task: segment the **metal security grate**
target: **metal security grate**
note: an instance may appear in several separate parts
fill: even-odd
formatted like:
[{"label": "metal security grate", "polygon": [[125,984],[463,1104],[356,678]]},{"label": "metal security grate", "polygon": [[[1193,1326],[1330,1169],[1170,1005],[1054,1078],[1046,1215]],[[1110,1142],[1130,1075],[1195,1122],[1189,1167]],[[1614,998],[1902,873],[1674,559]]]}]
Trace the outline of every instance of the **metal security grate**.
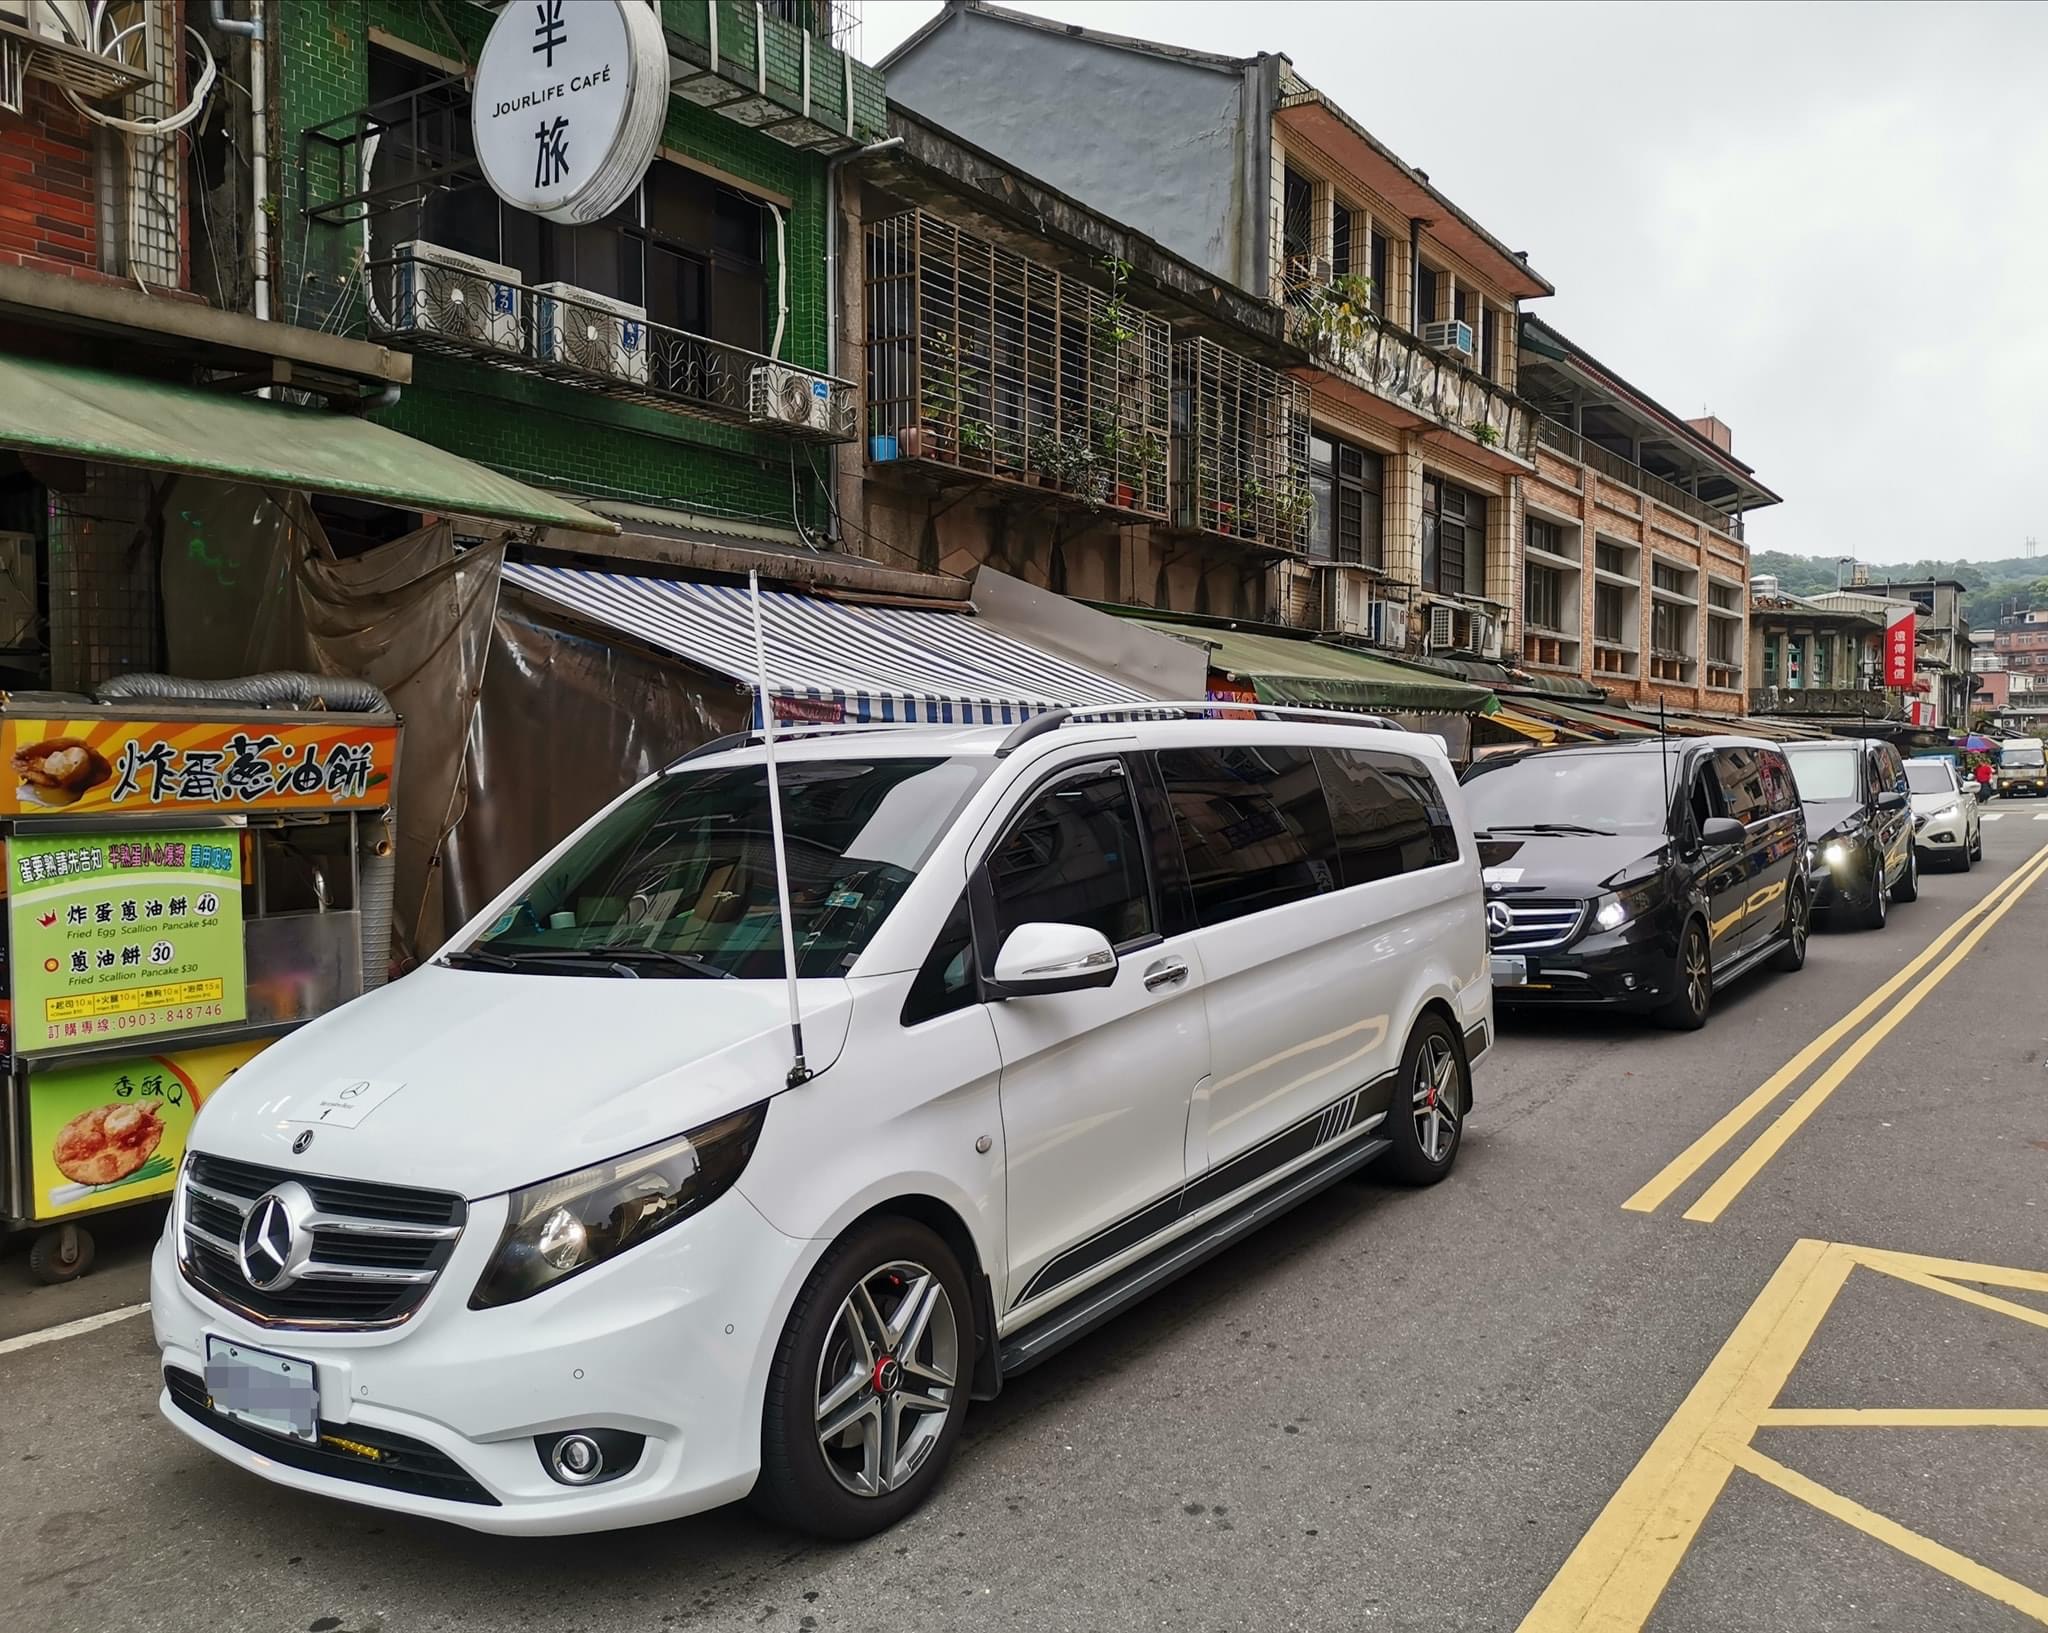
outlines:
[{"label": "metal security grate", "polygon": [[[1016,482],[1053,486],[1101,508],[1160,521],[1168,519],[1170,349],[1166,322],[1134,309],[1122,298],[917,211],[873,223],[866,234],[868,426],[871,456],[929,461]],[[1103,281],[1116,284],[1117,269],[1107,269]]]},{"label": "metal security grate", "polygon": [[1181,340],[1174,348],[1174,450],[1175,521],[1178,526],[1288,552],[1305,550],[1314,508],[1309,469],[1309,391],[1306,384],[1231,352],[1204,338]]}]

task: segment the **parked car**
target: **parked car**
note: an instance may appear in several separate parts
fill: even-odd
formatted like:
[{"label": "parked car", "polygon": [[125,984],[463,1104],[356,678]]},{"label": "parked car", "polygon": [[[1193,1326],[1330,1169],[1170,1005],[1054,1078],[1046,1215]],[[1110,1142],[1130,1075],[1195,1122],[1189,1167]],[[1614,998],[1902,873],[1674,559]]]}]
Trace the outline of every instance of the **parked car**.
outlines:
[{"label": "parked car", "polygon": [[1804,963],[1810,916],[1805,824],[1789,767],[1775,745],[1741,737],[1708,737],[1540,749],[1479,760],[1463,776],[1469,813],[1482,847],[1496,1004],[1509,1007],[1590,1006],[1649,1012],[1671,1027],[1703,1026],[1715,992],[1763,963],[1794,971]]},{"label": "parked car", "polygon": [[1959,779],[1954,762],[1944,757],[1916,757],[1905,761],[1914,829],[1914,842],[1919,854],[1929,862],[1945,860],[1966,873],[1982,854],[1981,812],[1974,783]]},{"label": "parked car", "polygon": [[1918,866],[1905,770],[1895,746],[1875,739],[1829,740],[1785,744],[1821,866],[1816,874],[1815,908],[1829,914],[1839,912],[1871,929],[1884,926],[1892,903],[1917,900]]},{"label": "parked car", "polygon": [[166,1417],[207,1450],[281,1485],[495,1532],[560,1533],[667,1519],[746,1496],[807,1530],[848,1538],[884,1528],[927,1497],[956,1443],[968,1404],[1368,1159],[1417,1184],[1450,1172],[1494,1029],[1476,848],[1440,741],[1327,716],[1214,720],[1195,704],[1140,724],[1048,713],[1014,729],[920,727],[810,733],[779,751],[805,1071],[794,1069],[762,745],[748,738],[687,759],[624,794],[528,872],[427,966],[280,1041],[213,1095],[195,1126],[151,1275]]},{"label": "parked car", "polygon": [[2038,798],[2048,793],[2048,759],[2044,759],[2043,741],[2037,738],[2009,738],[1998,745],[1999,762],[1996,777],[1997,791],[2002,798],[2024,794]]}]

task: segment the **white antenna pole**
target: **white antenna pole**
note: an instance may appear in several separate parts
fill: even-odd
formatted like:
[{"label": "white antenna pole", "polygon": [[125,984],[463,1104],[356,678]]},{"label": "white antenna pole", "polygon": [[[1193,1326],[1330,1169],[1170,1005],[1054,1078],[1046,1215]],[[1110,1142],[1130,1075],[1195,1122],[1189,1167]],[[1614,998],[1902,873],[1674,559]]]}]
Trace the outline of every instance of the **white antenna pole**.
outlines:
[{"label": "white antenna pole", "polygon": [[786,1079],[792,1088],[809,1080],[812,1075],[805,1062],[801,1022],[796,952],[775,748],[774,711],[765,654],[765,636],[758,571],[750,569],[749,584],[756,663],[756,700],[761,716],[778,900],[794,1062]]}]

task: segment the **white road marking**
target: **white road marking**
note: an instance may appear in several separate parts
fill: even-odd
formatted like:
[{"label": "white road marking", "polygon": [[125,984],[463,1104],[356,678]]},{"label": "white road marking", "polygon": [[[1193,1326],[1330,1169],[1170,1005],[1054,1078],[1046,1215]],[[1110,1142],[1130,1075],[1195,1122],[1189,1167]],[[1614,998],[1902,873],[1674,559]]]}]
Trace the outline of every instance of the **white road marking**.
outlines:
[{"label": "white road marking", "polygon": [[144,1302],[82,1318],[52,1327],[31,1332],[0,1341],[0,1355],[6,1355],[47,1343],[81,1335],[129,1319],[150,1309],[148,1303]]},{"label": "white road marking", "polygon": [[1981,819],[1984,822],[1994,822],[2003,820],[2005,813],[1985,813]]},{"label": "white road marking", "polygon": [[2042,812],[2034,815],[2032,819],[2037,822],[2048,821],[2048,812]]}]

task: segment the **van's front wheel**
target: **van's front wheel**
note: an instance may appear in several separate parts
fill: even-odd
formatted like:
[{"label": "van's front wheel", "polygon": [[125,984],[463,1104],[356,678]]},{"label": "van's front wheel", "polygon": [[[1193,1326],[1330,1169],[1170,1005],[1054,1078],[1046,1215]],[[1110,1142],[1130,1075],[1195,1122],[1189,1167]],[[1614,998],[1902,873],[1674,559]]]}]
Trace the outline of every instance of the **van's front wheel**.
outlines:
[{"label": "van's front wheel", "polygon": [[911,1220],[880,1216],[857,1226],[824,1256],[795,1302],[771,1369],[764,1406],[761,1473],[752,1497],[757,1505],[792,1527],[833,1538],[857,1539],[885,1529],[920,1505],[940,1478],[964,1418],[973,1363],[972,1311],[965,1274],[939,1235]]}]

